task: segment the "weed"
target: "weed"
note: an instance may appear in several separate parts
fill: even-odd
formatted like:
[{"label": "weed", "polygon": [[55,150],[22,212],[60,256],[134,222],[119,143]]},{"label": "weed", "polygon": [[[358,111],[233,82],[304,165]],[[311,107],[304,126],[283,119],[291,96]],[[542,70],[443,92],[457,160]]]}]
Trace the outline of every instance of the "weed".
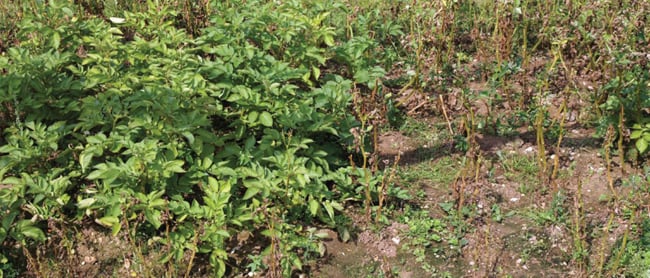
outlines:
[{"label": "weed", "polygon": [[441,256],[446,257],[455,256],[463,244],[457,239],[457,235],[450,232],[446,219],[442,219],[432,218],[427,210],[421,210],[408,206],[404,208],[404,213],[401,217],[401,221],[409,226],[408,230],[405,234],[405,244],[403,248],[410,251],[415,257],[416,262],[420,264],[423,269],[430,273],[436,273],[436,268],[429,263],[435,259],[431,256],[439,257]]},{"label": "weed", "polygon": [[458,167],[460,162],[452,157],[446,156],[434,161],[430,160],[426,160],[423,162],[406,168],[400,173],[400,177],[404,182],[409,183],[416,181],[425,181],[435,187],[441,187],[445,188],[455,180],[457,174],[453,171]]},{"label": "weed", "polygon": [[519,192],[523,194],[528,194],[540,190],[538,185],[540,185],[538,176],[539,172],[539,165],[536,158],[526,155],[511,153],[503,154],[505,153],[499,151],[497,154],[499,165],[503,168],[505,177],[519,184]]},{"label": "weed", "polygon": [[557,225],[565,225],[567,220],[568,213],[566,201],[569,199],[562,191],[558,191],[553,197],[549,206],[546,210],[538,211],[530,211],[529,216],[534,220],[541,225],[546,225],[550,224]]}]

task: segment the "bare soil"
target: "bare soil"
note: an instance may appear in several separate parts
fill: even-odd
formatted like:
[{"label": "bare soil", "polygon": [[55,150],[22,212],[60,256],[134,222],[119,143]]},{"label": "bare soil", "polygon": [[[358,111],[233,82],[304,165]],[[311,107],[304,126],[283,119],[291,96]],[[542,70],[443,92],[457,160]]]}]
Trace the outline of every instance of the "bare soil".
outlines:
[{"label": "bare soil", "polygon": [[[465,186],[466,204],[477,207],[476,213],[466,220],[473,228],[464,236],[467,243],[462,249],[459,257],[440,260],[433,258],[431,264],[441,273],[446,271],[454,277],[577,277],[587,276],[584,264],[575,260],[574,256],[576,240],[582,240],[590,255],[587,260],[593,266],[606,261],[627,226],[614,208],[605,159],[602,153],[602,140],[594,137],[595,129],[585,128],[570,122],[560,148],[554,149],[555,142],[549,142],[547,148],[548,166],[552,169],[554,156],[558,156],[558,175],[552,184],[534,186],[530,192],[521,192],[521,182],[507,174],[509,170],[497,156],[504,154],[535,159],[537,151],[535,134],[526,128],[520,128],[514,136],[477,135],[476,141],[480,147],[480,155],[484,160],[479,170],[479,179],[468,181]],[[422,270],[403,246],[408,225],[393,222],[379,231],[362,230],[351,242],[344,243],[335,239],[327,243],[329,257],[319,269],[315,277],[360,277],[375,273],[393,273],[390,269],[399,269],[396,275],[400,277],[429,277],[437,275]],[[440,160],[444,155],[459,156],[464,155],[452,153],[453,142],[440,142],[436,145],[421,138],[413,138],[396,131],[389,131],[378,137],[378,150],[381,158],[389,160],[401,156],[401,167],[407,167],[425,160]],[[422,179],[415,185],[427,194],[418,201],[422,206],[431,208],[432,217],[443,216],[436,203],[454,200],[453,188],[458,188],[455,184],[434,184]],[[567,212],[563,221],[546,221],[538,219],[537,213],[551,210],[553,199],[559,191],[565,199],[560,208]],[[625,196],[627,188],[619,186],[623,174],[617,164],[610,173],[616,195]],[[503,218],[496,222],[489,210],[495,205],[499,205]],[[603,230],[610,216],[621,224],[608,231]],[[439,123],[444,120],[439,117],[426,120]],[[576,234],[575,225],[583,227],[581,234]],[[443,155],[435,155],[430,152],[441,150]],[[629,172],[635,170],[629,165],[624,165]],[[582,210],[582,216],[574,215],[577,210]],[[617,157],[612,157],[612,163],[619,161]],[[407,186],[398,182],[397,186]],[[334,239],[336,234],[330,230]]]}]

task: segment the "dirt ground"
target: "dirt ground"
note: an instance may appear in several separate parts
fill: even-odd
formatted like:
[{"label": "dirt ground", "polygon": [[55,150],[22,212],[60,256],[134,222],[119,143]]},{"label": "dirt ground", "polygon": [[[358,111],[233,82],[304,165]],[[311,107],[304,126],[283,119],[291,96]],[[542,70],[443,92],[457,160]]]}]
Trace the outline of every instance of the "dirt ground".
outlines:
[{"label": "dirt ground", "polygon": [[[345,243],[338,240],[335,232],[329,231],[333,240],[326,242],[329,257],[314,277],[366,277],[380,269],[397,277],[434,277],[441,273],[455,277],[582,277],[587,275],[584,263],[577,262],[574,258],[576,240],[580,240],[591,255],[586,260],[594,264],[607,259],[616,243],[627,227],[616,208],[617,204],[608,200],[612,195],[602,150],[602,140],[594,137],[595,130],[576,125],[568,127],[558,154],[554,148],[547,148],[548,163],[552,169],[554,156],[558,155],[559,175],[545,190],[535,189],[522,193],[521,181],[508,175],[509,166],[503,165],[500,156],[527,157],[534,160],[537,152],[535,134],[522,127],[514,136],[476,135],[476,141],[480,147],[480,155],[483,162],[479,167],[479,179],[466,182],[464,191],[466,196],[465,204],[476,207],[476,213],[464,220],[473,227],[464,237],[467,242],[458,256],[436,261],[434,257],[431,262],[438,272],[432,274],[420,268],[409,251],[402,248],[405,241],[404,232],[409,226],[395,221],[377,231],[362,230],[355,240]],[[395,130],[379,135],[378,149],[382,158],[390,160],[400,155],[400,170],[407,170],[409,166],[428,160],[435,162],[445,155],[432,155],[436,151],[453,149],[453,142],[432,142],[422,138],[410,137]],[[418,201],[425,207],[435,208],[437,203],[454,200],[454,193],[449,190],[455,188],[454,184],[436,184],[422,180],[416,185],[427,194]],[[554,196],[559,190],[564,201],[560,207],[568,212],[564,224],[554,220],[544,221],[532,216],[534,212],[547,211],[551,208]],[[617,196],[626,195],[626,188],[620,186],[622,175],[618,166],[610,173]],[[504,216],[499,222],[490,217],[490,208],[497,204]],[[620,224],[608,230],[604,229],[610,216]],[[440,212],[432,208],[431,217],[441,217]],[[445,119],[431,118],[424,120],[439,123]],[[578,232],[571,228],[576,225],[583,228]],[[450,156],[462,156],[464,153],[451,153]],[[629,175],[633,168],[625,165]],[[612,163],[619,161],[617,157],[612,157]],[[407,186],[398,182],[395,186]]]}]

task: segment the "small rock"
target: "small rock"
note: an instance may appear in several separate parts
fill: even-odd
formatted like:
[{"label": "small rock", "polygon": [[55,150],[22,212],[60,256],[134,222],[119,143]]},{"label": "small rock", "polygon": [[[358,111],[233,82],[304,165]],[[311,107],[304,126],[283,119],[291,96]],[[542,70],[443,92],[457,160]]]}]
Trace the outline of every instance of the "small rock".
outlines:
[{"label": "small rock", "polygon": [[93,263],[97,260],[94,257],[90,256],[85,256],[84,259],[83,263],[81,264],[86,263]]},{"label": "small rock", "polygon": [[129,259],[125,259],[124,262],[124,266],[123,264],[124,269],[128,269],[126,270],[130,269],[131,263],[130,265],[130,261]]}]

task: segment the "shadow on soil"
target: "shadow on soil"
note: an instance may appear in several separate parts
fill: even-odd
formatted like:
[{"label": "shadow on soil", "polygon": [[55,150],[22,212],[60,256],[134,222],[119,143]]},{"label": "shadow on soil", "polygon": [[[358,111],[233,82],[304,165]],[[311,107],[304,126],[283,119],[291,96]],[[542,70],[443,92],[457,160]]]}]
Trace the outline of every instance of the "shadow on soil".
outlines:
[{"label": "shadow on soil", "polygon": [[[463,147],[459,145],[460,143],[450,139],[443,142],[438,142],[430,145],[426,144],[417,144],[416,148],[408,145],[416,145],[407,141],[410,139],[401,135],[390,134],[383,140],[392,142],[392,146],[391,144],[379,142],[385,146],[380,147],[380,159],[392,161],[400,152],[400,159],[399,166],[405,166],[412,165],[427,161],[435,160],[447,156],[464,154]],[[525,150],[524,149],[536,146],[536,135],[535,131],[527,131],[507,136],[501,136],[485,134],[477,134],[476,140],[479,145],[482,152],[489,154],[508,147]],[[562,137],[561,148],[597,149],[602,147],[603,138],[598,138],[594,136],[594,130],[578,125],[573,125],[565,128],[570,131]],[[557,139],[546,136],[545,140],[548,151],[553,152]]]}]

